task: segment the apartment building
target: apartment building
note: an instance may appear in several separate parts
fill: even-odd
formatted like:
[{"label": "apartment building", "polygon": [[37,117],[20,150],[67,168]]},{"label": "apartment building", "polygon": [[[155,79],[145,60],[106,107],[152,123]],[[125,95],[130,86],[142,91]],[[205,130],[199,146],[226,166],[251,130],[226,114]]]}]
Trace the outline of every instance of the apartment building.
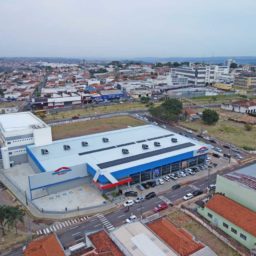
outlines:
[{"label": "apartment building", "polygon": [[216,79],[218,68],[217,66],[202,66],[196,67],[183,67],[173,68],[172,70],[176,75],[188,78],[188,83],[195,86],[204,86],[208,84],[213,83]]},{"label": "apartment building", "polygon": [[236,76],[235,77],[234,82],[234,86],[240,87],[248,89],[256,89],[256,73],[242,73]]}]

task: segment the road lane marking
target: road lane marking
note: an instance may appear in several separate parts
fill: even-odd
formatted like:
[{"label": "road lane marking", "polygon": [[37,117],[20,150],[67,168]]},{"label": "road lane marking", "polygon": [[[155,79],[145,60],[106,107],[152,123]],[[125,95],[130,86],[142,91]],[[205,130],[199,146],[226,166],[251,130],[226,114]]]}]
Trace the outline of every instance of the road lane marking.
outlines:
[{"label": "road lane marking", "polygon": [[71,235],[74,236],[82,234],[82,232],[78,232],[73,234]]},{"label": "road lane marking", "polygon": [[117,218],[121,218],[127,216],[124,214],[117,216]]}]

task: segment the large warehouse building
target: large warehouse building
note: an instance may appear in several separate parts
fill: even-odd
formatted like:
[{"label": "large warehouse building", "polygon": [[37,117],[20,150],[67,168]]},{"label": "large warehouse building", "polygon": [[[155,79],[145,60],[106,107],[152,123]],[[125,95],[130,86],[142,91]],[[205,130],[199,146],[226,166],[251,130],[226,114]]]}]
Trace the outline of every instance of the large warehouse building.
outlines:
[{"label": "large warehouse building", "polygon": [[110,189],[123,184],[143,182],[184,168],[202,163],[205,161],[208,150],[207,146],[195,140],[174,133],[154,125],[141,126],[112,131],[56,141],[50,144],[41,146],[33,145],[27,146],[28,159],[36,174],[29,177],[29,182],[31,191],[49,186],[60,184],[70,181],[81,180],[93,182],[102,190]]}]

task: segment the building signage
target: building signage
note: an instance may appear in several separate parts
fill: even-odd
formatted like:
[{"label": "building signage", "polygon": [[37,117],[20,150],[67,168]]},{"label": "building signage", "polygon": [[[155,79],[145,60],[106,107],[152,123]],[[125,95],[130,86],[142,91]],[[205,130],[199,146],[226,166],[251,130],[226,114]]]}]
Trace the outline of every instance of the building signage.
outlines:
[{"label": "building signage", "polygon": [[52,175],[63,175],[71,171],[72,170],[68,167],[61,167],[59,168],[52,173]]},{"label": "building signage", "polygon": [[207,152],[208,150],[208,148],[204,146],[202,147],[197,150],[197,154],[203,154]]}]

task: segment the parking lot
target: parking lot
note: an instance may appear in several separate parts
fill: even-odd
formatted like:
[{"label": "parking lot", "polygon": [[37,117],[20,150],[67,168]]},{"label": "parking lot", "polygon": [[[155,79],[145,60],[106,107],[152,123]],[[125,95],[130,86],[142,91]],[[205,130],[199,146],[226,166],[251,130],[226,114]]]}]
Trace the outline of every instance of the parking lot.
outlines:
[{"label": "parking lot", "polygon": [[[156,192],[156,195],[160,195],[168,191],[173,191],[183,186],[188,185],[193,182],[197,180],[205,177],[207,184],[207,177],[229,166],[230,166],[229,159],[222,157],[217,158],[213,156],[209,155],[209,156],[205,164],[197,166],[184,169],[177,172],[168,174],[158,178],[151,180],[145,181],[140,184],[135,184],[130,186],[122,186],[122,195],[120,196],[118,201],[122,203],[126,202],[128,200],[132,200],[137,203],[144,199],[146,195],[152,192]],[[194,190],[196,189],[200,189],[200,187],[194,186]],[[191,185],[191,192],[193,189],[193,185]],[[234,161],[232,159],[231,163]]]}]

